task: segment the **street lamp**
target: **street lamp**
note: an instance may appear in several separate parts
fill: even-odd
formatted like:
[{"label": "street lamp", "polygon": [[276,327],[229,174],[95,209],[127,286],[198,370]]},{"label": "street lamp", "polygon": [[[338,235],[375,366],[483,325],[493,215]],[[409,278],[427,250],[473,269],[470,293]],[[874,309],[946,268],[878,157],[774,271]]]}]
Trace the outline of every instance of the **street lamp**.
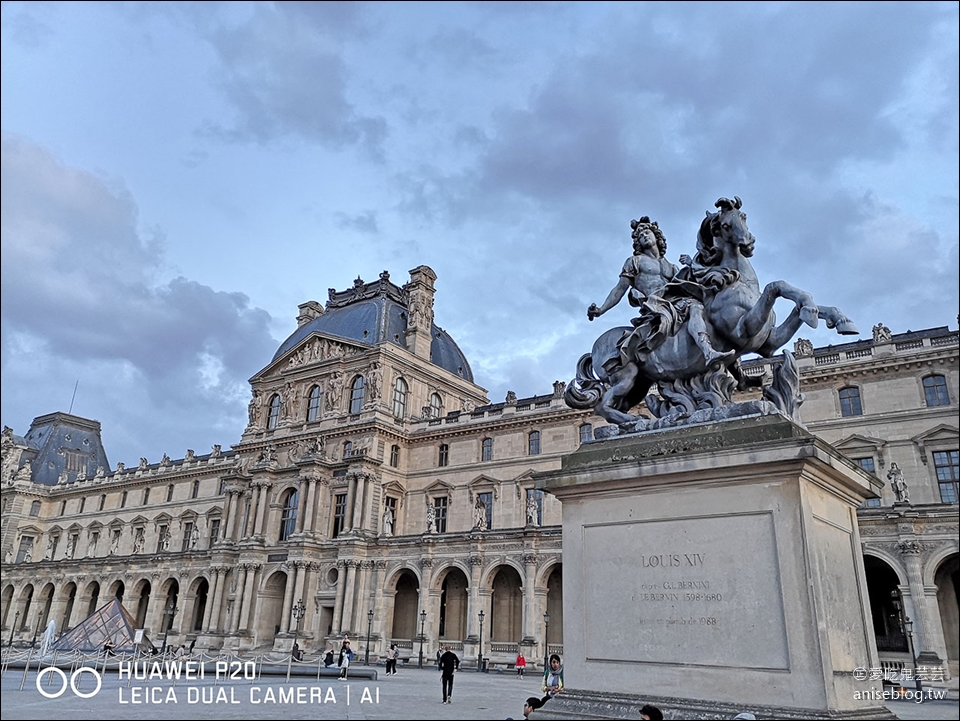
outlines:
[{"label": "street lamp", "polygon": [[13,641],[16,628],[20,613],[18,609],[15,614],[15,619],[11,628],[10,638],[7,646],[12,646]]},{"label": "street lamp", "polygon": [[917,661],[913,640],[913,622],[907,615],[901,615],[902,605],[902,598],[899,589],[894,589],[891,593],[893,605],[897,613],[898,620],[907,638],[908,648],[912,661],[914,669],[915,686],[918,693],[922,694],[922,681],[918,672]]},{"label": "street lamp", "polygon": [[549,647],[548,643],[549,631],[549,626],[550,616],[548,612],[544,612],[543,617],[545,626],[544,647],[544,669],[549,668]]},{"label": "street lamp", "polygon": [[305,614],[305,607],[302,598],[298,600],[291,610],[292,615],[296,622],[295,627],[293,643],[288,661],[287,678],[287,682],[289,682],[292,661],[298,649],[297,644],[297,638],[301,621]]},{"label": "street lamp", "polygon": [[427,614],[425,610],[422,610],[420,614],[421,625],[420,640],[419,661],[418,665],[422,670],[423,666],[423,653],[424,631],[424,627]]},{"label": "street lamp", "polygon": [[369,665],[370,640],[372,631],[372,624],[374,616],[373,609],[369,610],[367,615],[368,619],[368,630],[366,647],[365,658],[365,665]]},{"label": "street lamp", "polygon": [[168,636],[170,628],[171,628],[173,619],[179,610],[173,598],[170,598],[164,610],[164,614],[167,619],[164,635],[163,650],[164,656],[167,652],[168,646]]},{"label": "street lamp", "polygon": [[479,617],[479,638],[478,649],[477,672],[482,670],[483,661],[482,644],[482,639],[484,615],[484,611],[480,610],[478,615]]},{"label": "street lamp", "polygon": [[41,621],[41,617],[42,616],[38,615],[37,622],[35,630],[31,644],[31,648],[35,647]]}]

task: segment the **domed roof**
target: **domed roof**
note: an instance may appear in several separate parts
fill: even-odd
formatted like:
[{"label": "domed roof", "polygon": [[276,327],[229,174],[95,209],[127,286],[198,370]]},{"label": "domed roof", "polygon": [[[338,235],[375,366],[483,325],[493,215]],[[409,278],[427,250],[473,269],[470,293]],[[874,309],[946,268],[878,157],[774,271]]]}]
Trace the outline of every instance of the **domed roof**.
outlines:
[{"label": "domed roof", "polygon": [[[300,316],[301,324],[279,347],[272,360],[273,363],[315,332],[373,346],[387,342],[406,349],[407,322],[409,315],[406,290],[389,281],[389,275],[385,270],[378,281],[365,284],[358,276],[351,289],[344,291],[329,290],[329,299],[324,310],[316,303],[305,304],[307,317]],[[465,356],[451,336],[435,324],[431,324],[431,343],[430,362],[470,382],[474,380],[471,368]]]}]

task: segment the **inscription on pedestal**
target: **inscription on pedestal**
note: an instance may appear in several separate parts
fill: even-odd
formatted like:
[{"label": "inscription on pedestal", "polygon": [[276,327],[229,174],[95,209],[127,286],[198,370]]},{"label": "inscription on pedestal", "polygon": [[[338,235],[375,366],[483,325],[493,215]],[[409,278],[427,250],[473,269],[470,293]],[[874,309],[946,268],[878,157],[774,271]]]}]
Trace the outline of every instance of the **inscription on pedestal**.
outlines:
[{"label": "inscription on pedestal", "polygon": [[585,647],[588,661],[602,661],[715,666],[766,669],[787,669],[788,655],[773,517],[769,511],[731,515],[589,524],[582,527],[586,610]]}]

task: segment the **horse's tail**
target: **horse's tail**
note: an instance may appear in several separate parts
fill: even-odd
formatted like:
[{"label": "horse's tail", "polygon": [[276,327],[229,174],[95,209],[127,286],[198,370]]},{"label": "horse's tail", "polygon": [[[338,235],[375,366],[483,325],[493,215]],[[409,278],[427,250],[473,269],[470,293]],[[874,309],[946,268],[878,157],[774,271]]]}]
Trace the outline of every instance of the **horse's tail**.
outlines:
[{"label": "horse's tail", "polygon": [[581,410],[589,410],[595,408],[600,401],[605,389],[604,384],[594,375],[593,368],[592,355],[586,352],[578,361],[576,378],[567,385],[563,398],[569,407]]}]

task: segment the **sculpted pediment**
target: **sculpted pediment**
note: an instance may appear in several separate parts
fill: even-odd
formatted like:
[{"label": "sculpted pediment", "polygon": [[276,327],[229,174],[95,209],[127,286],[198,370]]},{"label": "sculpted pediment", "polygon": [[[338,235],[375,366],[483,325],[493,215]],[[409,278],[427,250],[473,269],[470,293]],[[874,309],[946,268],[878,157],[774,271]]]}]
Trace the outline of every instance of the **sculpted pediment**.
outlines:
[{"label": "sculpted pediment", "polygon": [[251,378],[251,382],[280,374],[285,371],[292,369],[321,363],[325,361],[345,358],[350,356],[369,351],[372,346],[355,341],[341,338],[318,332],[313,332],[299,343]]},{"label": "sculpted pediment", "polygon": [[882,450],[886,445],[886,441],[882,439],[872,438],[867,437],[857,434],[853,434],[833,444],[834,448],[849,457],[865,454],[877,454],[881,459],[882,466]]},{"label": "sculpted pediment", "polygon": [[928,463],[927,454],[927,450],[943,450],[946,448],[956,448],[960,434],[957,428],[945,424],[941,424],[935,427],[915,436],[911,439],[919,448],[921,459],[924,464]]}]

